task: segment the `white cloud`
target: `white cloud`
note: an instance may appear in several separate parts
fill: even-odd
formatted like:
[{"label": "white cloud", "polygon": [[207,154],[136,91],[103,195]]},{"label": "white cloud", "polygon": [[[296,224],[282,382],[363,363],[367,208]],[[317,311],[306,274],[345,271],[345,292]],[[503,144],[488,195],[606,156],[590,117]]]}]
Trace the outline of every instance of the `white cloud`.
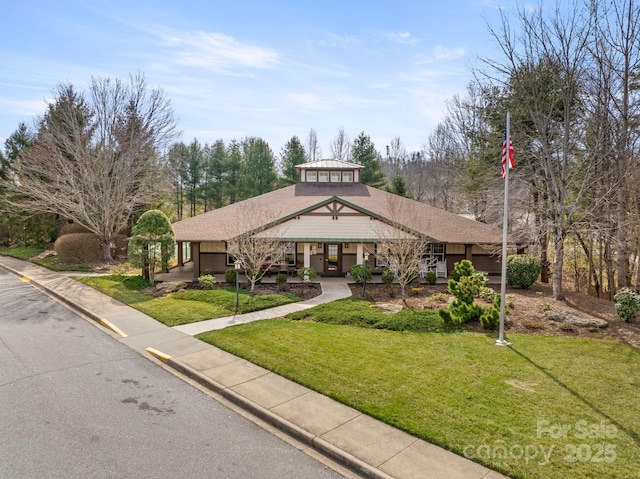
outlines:
[{"label": "white cloud", "polygon": [[418,61],[417,60],[417,64],[425,64],[437,62],[448,61],[453,61],[463,57],[468,53],[464,48],[460,47],[454,48],[449,48],[439,44],[434,46],[431,50],[431,54],[425,58]]},{"label": "white cloud", "polygon": [[337,48],[349,48],[361,45],[361,41],[358,37],[351,35],[341,35],[332,33],[328,33],[325,39],[319,41],[318,43],[320,46]]},{"label": "white cloud", "polygon": [[413,38],[409,32],[390,32],[386,34],[386,38],[390,41],[396,43],[408,45],[413,45],[417,43],[418,39],[414,37]]},{"label": "white cloud", "polygon": [[175,61],[183,65],[199,68],[206,67],[227,71],[237,68],[272,68],[278,65],[280,61],[280,56],[275,50],[258,46],[244,44],[232,37],[221,33],[212,32],[208,33],[200,31],[195,33],[183,32],[165,36],[164,40],[169,47],[175,50]]}]

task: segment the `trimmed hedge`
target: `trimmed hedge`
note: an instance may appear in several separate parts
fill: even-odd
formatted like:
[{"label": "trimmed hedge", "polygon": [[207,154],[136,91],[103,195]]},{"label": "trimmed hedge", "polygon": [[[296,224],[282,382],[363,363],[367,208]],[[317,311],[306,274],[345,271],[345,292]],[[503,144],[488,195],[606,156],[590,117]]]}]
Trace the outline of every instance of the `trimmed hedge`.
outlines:
[{"label": "trimmed hedge", "polygon": [[537,258],[525,255],[512,255],[507,258],[506,274],[507,276],[507,284],[514,285],[520,286],[522,289],[526,289],[535,283],[540,275],[541,269],[541,261]]},{"label": "trimmed hedge", "polygon": [[101,249],[100,240],[97,235],[90,233],[70,233],[59,237],[55,243],[54,248],[61,264],[73,265],[74,264],[90,264],[100,262],[101,256]]}]

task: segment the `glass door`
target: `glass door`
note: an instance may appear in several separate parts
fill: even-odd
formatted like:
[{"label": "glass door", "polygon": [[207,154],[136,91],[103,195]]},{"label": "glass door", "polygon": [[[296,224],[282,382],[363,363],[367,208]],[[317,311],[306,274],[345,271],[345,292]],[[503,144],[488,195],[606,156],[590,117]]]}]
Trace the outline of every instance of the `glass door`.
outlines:
[{"label": "glass door", "polygon": [[340,274],[340,244],[326,244],[325,247],[326,251],[325,252],[326,256],[325,261],[325,274],[332,275]]}]

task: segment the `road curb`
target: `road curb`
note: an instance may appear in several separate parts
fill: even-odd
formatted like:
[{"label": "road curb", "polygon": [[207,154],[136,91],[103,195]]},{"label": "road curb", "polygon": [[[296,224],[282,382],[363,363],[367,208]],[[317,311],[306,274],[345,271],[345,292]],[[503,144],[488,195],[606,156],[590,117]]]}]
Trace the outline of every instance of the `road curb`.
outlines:
[{"label": "road curb", "polygon": [[208,389],[220,395],[234,404],[318,452],[366,478],[375,479],[393,479],[393,477],[368,464],[334,445],[279,416],[239,394],[202,374],[198,371],[168,355],[154,348],[147,348],[146,351],[181,373]]},{"label": "road curb", "polygon": [[62,303],[67,307],[73,311],[89,318],[122,337],[127,337],[127,334],[125,333],[112,323],[106,319],[95,313],[91,310],[80,305],[76,302],[70,300],[53,289],[16,270],[4,264],[0,264],[0,268],[18,277],[23,281],[33,286]]}]

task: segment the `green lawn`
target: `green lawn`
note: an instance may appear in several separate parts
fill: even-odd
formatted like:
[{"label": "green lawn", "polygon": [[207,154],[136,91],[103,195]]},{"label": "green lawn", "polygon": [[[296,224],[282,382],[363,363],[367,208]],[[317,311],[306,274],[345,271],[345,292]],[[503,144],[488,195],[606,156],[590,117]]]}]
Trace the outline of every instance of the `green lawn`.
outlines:
[{"label": "green lawn", "polygon": [[[637,477],[640,452],[639,349],[623,344],[597,340],[519,335],[510,336],[513,346],[501,347],[494,345],[495,335],[470,332],[399,332],[302,321],[277,320],[257,322],[202,334],[199,338],[427,440],[516,478],[610,478]],[[566,429],[566,438],[556,432]]]},{"label": "green lawn", "polygon": [[[135,289],[130,289],[123,283],[124,277],[116,275],[96,277],[76,277],[75,279],[143,312],[169,326],[173,326],[226,316],[234,314],[236,301],[235,289],[199,290],[189,290],[158,298],[146,295]],[[297,301],[301,299],[289,294],[251,295],[246,290],[240,290],[238,313],[244,313],[272,307]]]},{"label": "green lawn", "polygon": [[42,247],[32,245],[30,246],[15,246],[7,248],[0,250],[0,254],[17,258],[25,261],[32,257],[36,256],[40,254],[44,251]]},{"label": "green lawn", "polygon": [[[0,250],[0,255],[10,256],[27,261],[36,256],[42,253],[45,250],[39,246],[32,245],[28,246],[15,246]],[[61,264],[57,256],[52,256],[44,259],[33,260],[33,262],[54,271],[91,271],[91,266],[82,264],[80,265],[65,265]]]}]

